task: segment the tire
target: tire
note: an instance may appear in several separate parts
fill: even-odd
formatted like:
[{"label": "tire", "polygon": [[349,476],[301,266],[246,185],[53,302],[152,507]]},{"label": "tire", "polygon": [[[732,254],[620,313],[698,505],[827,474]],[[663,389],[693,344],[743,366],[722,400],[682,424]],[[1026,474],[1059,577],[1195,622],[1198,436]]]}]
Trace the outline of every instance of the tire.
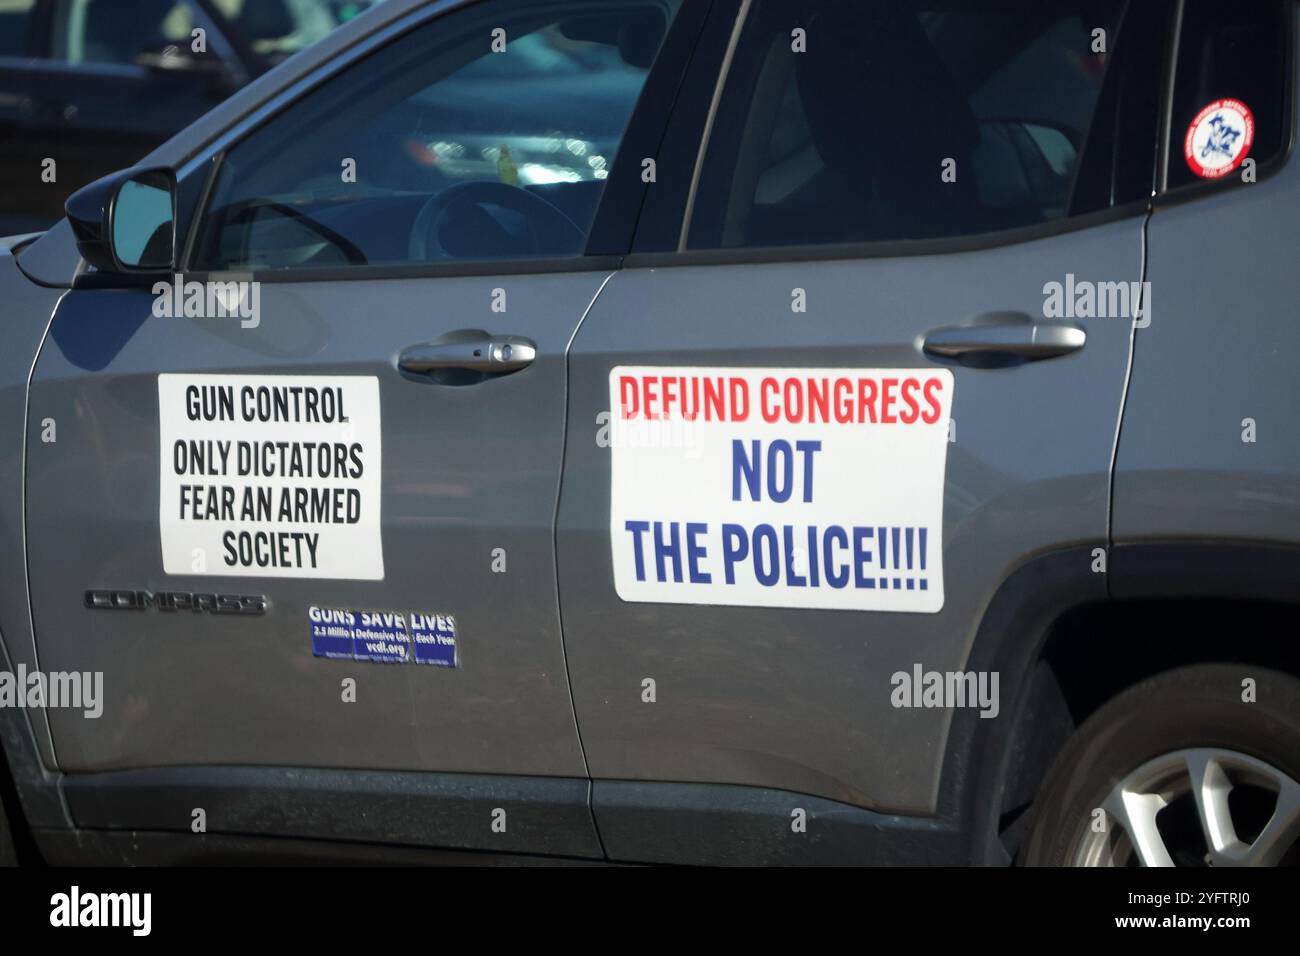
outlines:
[{"label": "tire", "polygon": [[[1183,667],[1143,681],[1116,696],[1091,715],[1069,740],[1048,773],[1036,800],[1020,861],[1027,865],[1170,865],[1189,866],[1300,865],[1300,682],[1292,676],[1251,665],[1214,664]],[[1255,680],[1255,702],[1243,702],[1245,678]]]},{"label": "tire", "polygon": [[[9,826],[3,801],[0,801],[0,867],[16,866],[18,861],[16,850],[11,831]],[[5,758],[0,752],[0,762]]]}]

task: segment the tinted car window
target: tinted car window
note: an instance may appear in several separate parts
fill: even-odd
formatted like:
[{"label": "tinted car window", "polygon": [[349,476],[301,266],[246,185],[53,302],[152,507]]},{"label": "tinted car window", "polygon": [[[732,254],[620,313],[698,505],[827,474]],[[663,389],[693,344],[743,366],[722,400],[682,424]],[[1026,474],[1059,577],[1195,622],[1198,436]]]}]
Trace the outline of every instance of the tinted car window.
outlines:
[{"label": "tinted car window", "polygon": [[61,0],[55,6],[53,26],[53,58],[71,63],[130,64],[143,52],[159,52],[169,45],[191,41],[192,15],[188,5],[176,0]]},{"label": "tinted car window", "polygon": [[[757,0],[746,25],[715,122],[689,234],[691,249],[912,239],[974,234],[1058,220],[1070,214],[1076,181],[1120,31],[1124,2],[1015,0],[983,3],[951,0]],[[806,31],[806,50],[799,52],[796,30]]]},{"label": "tinted car window", "polygon": [[[1188,2],[1181,31],[1172,119],[1168,180],[1170,188],[1224,176],[1237,170],[1247,158],[1261,165],[1284,154],[1290,138],[1289,103],[1291,76],[1288,60],[1294,5],[1293,0],[1225,0],[1221,2]],[[1201,129],[1188,160],[1188,134],[1195,124]],[[1223,107],[1205,112],[1218,103]],[[1217,131],[1214,143],[1209,133]]]},{"label": "tinted car window", "polygon": [[212,6],[228,27],[249,44],[258,55],[269,62],[275,63],[321,39],[339,25],[373,5],[380,0],[212,0]]},{"label": "tinted car window", "polygon": [[353,67],[234,147],[224,159],[204,224],[195,268],[256,269],[579,255],[620,141],[676,4],[656,0],[603,0],[555,7],[538,2],[483,2],[424,26]]},{"label": "tinted car window", "polygon": [[0,0],[0,56],[10,56],[17,57],[26,55],[27,30],[35,0]]}]

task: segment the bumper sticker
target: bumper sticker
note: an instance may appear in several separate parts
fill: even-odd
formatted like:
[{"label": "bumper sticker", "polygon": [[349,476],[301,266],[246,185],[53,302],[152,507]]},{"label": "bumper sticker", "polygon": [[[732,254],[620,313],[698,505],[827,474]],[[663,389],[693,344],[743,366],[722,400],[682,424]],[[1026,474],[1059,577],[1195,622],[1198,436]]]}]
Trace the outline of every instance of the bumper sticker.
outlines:
[{"label": "bumper sticker", "polygon": [[336,659],[355,659],[355,641],[353,629],[356,618],[352,612],[311,607],[309,611],[310,626],[314,656]]},{"label": "bumper sticker", "polygon": [[378,378],[362,376],[163,374],[158,376],[160,453],[159,522],[164,569],[166,574],[370,580],[384,579],[381,531],[381,423]]},{"label": "bumper sticker", "polygon": [[616,592],[624,601],[713,605],[935,613],[943,607],[943,497],[955,378],[948,369],[827,369],[616,367],[610,373],[611,516],[610,535]]},{"label": "bumper sticker", "polygon": [[410,658],[410,640],[403,615],[389,612],[371,613],[358,614],[359,622],[354,631],[356,660],[367,660],[382,663],[406,663]]},{"label": "bumper sticker", "polygon": [[1222,177],[1236,170],[1249,155],[1255,136],[1255,124],[1253,113],[1245,103],[1235,99],[1227,98],[1212,102],[1199,112],[1188,128],[1185,139],[1185,158],[1192,171],[1202,178],[1212,179]]},{"label": "bumper sticker", "polygon": [[361,611],[311,606],[308,612],[313,655],[322,658],[389,663],[419,663],[454,668],[458,666],[458,646],[455,618],[445,615],[383,611]]},{"label": "bumper sticker", "polygon": [[456,628],[454,617],[413,613],[411,617],[411,631],[414,643],[415,659],[416,663],[434,664],[438,666],[453,667],[457,666],[457,651]]}]

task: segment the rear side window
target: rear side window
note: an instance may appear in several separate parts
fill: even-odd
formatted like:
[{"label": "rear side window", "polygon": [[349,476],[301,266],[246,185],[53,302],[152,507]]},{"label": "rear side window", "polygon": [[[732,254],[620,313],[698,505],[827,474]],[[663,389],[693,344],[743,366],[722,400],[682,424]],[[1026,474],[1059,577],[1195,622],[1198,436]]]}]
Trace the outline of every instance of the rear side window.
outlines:
[{"label": "rear side window", "polygon": [[1180,36],[1168,155],[1168,187],[1173,188],[1209,180],[1237,177],[1248,174],[1248,159],[1258,167],[1281,158],[1288,150],[1290,135],[1290,92],[1292,81],[1289,58],[1293,29],[1294,0],[1190,0],[1186,5]]},{"label": "rear side window", "polygon": [[27,53],[27,35],[28,27],[35,0],[7,0],[0,3],[0,56],[15,57],[24,57]]},{"label": "rear side window", "polygon": [[190,43],[192,19],[190,7],[181,0],[134,0],[124,3],[119,0],[60,0],[54,7],[52,38],[52,58],[72,64],[88,63],[122,65],[133,65],[142,54],[158,54],[175,44]]},{"label": "rear side window", "polygon": [[[1102,96],[1126,37],[1124,0],[756,0],[743,31],[713,126],[688,233],[687,248],[725,248],[919,239],[972,235],[1049,222],[1132,198],[1114,195],[1108,185],[1115,162],[1114,123],[1105,110],[1118,111],[1121,97]],[[1146,97],[1151,132],[1125,145],[1140,161],[1129,166],[1150,178],[1155,157],[1155,99]],[[1134,67],[1158,65],[1162,44],[1147,31],[1151,55],[1127,57]],[[1081,174],[1091,163],[1089,144],[1096,141],[1105,181]]]}]

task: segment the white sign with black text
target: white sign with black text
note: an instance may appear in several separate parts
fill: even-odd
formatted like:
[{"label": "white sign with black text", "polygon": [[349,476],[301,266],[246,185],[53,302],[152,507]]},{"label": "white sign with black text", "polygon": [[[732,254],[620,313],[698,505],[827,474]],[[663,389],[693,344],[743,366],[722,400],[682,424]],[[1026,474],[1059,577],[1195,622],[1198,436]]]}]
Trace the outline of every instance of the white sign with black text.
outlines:
[{"label": "white sign with black text", "polygon": [[381,525],[381,417],[378,378],[364,376],[161,374],[158,379],[160,443],[160,533],[165,573],[191,575],[380,580],[384,577]]}]

